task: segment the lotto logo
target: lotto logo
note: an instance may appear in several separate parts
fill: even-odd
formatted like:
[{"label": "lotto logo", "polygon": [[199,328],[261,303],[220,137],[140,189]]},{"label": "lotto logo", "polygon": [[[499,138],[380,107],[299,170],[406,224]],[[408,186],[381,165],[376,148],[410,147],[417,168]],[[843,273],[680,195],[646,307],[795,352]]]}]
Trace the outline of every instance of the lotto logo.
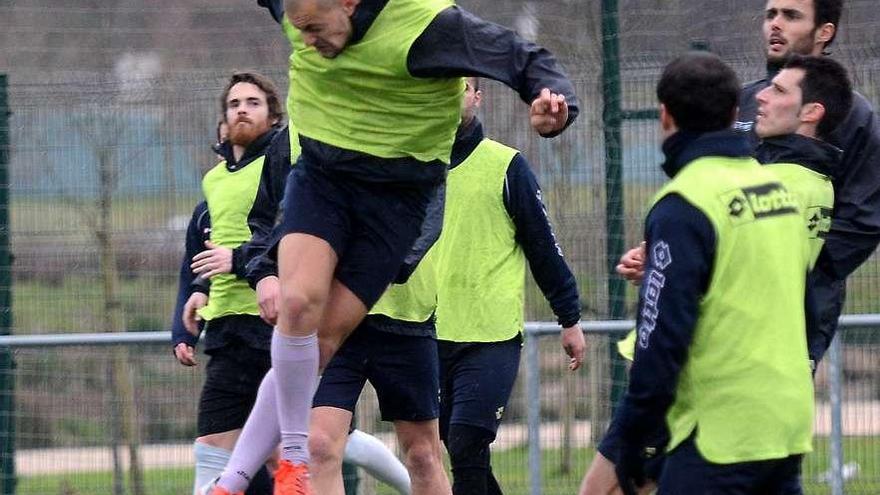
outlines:
[{"label": "lotto logo", "polygon": [[764,218],[788,214],[794,214],[798,213],[797,203],[793,196],[779,183],[768,183],[762,185],[728,191],[721,196],[721,200],[725,205],[730,219],[736,225],[742,224]]}]

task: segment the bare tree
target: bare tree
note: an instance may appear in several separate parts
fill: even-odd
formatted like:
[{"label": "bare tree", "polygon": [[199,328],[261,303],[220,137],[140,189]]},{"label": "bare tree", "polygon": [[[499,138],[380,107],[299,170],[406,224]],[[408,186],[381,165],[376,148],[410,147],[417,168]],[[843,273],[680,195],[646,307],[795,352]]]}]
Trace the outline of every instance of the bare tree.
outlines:
[{"label": "bare tree", "polygon": [[[91,146],[95,155],[98,175],[97,194],[93,196],[82,192],[78,194],[65,189],[60,196],[79,216],[96,243],[102,294],[102,327],[109,332],[126,330],[126,320],[120,294],[120,280],[113,234],[114,193],[117,188],[119,167],[118,136],[124,134],[124,119],[119,106],[95,108],[88,105],[74,105],[67,111],[83,141]],[[113,495],[125,495],[122,457],[118,451],[123,445],[128,447],[128,468],[130,491],[133,495],[144,495],[145,491],[140,456],[140,431],[128,348],[121,346],[113,349],[108,365],[107,374],[110,385],[110,429],[113,466]],[[49,173],[57,177],[53,168]]]}]

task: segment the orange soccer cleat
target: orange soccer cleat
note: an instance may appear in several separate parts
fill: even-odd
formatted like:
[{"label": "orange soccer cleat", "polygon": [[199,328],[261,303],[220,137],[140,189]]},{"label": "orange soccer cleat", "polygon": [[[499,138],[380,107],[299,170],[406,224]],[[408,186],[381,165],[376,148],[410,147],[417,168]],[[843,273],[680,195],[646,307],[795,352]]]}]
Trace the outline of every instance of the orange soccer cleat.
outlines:
[{"label": "orange soccer cleat", "polygon": [[282,460],[275,475],[274,495],[313,495],[309,480],[309,475],[308,466],[303,463],[293,463],[287,460]]}]

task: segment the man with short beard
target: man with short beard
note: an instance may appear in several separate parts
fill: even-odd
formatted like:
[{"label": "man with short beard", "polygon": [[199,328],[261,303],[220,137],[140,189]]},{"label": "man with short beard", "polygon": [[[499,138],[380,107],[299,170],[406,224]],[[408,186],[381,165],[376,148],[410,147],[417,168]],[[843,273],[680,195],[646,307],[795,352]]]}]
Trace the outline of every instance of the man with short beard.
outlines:
[{"label": "man with short beard", "polygon": [[[880,127],[869,102],[861,95],[853,90],[852,107],[848,116],[826,138],[827,142],[843,150],[843,154],[833,171],[834,205],[831,225],[818,259],[808,278],[817,321],[807,327],[809,352],[815,367],[832,341],[844,303],[846,278],[873,253],[880,238]],[[758,106],[757,95],[771,84],[791,54],[822,56],[834,40],[842,11],[842,0],[769,0],[765,6],[762,32],[766,50],[767,76],[744,86],[739,98],[739,112],[733,128],[749,135],[753,148],[758,146],[759,138],[754,129]],[[613,462],[600,452],[605,449],[601,446],[583,480],[580,495],[621,494],[613,471]],[[636,284],[640,283],[644,274],[645,249],[643,244],[624,253],[617,267],[617,273]]]},{"label": "man with short beard", "polygon": [[[853,91],[852,109],[847,117],[827,138],[827,142],[843,150],[843,155],[833,175],[835,198],[832,224],[821,253],[808,282],[814,289],[820,320],[817,328],[809,333],[810,356],[817,364],[831,343],[844,303],[846,278],[871,256],[880,240],[880,125],[869,102],[858,92]],[[756,95],[770,85],[790,54],[822,56],[834,40],[842,10],[842,0],[769,0],[764,12],[763,35],[766,48],[767,77],[744,86],[739,98],[739,114],[733,128],[749,135],[753,146],[758,146],[759,139],[754,129],[758,104]],[[624,254],[617,268],[618,274],[636,283],[642,276],[643,248],[636,247]]]},{"label": "man with short beard", "polygon": [[[259,73],[233,73],[222,95],[221,106],[228,138],[214,148],[223,159],[205,175],[202,184],[208,211],[197,207],[187,240],[187,255],[181,268],[180,316],[183,325],[176,324],[173,339],[175,357],[183,366],[196,366],[194,348],[200,332],[199,321],[205,321],[205,352],[210,358],[206,367],[207,374],[198,409],[198,436],[194,444],[196,462],[194,492],[222,472],[255,400],[259,385],[270,366],[270,347],[272,327],[261,319],[256,297],[245,278],[245,265],[261,250],[252,242],[254,238],[268,236],[274,224],[290,162],[289,140],[286,129],[282,129],[282,107],[274,84]],[[255,477],[248,494],[268,494],[273,489],[264,468]],[[210,236],[203,241],[205,230],[198,225],[206,226]]]},{"label": "man with short beard", "polygon": [[[757,94],[758,109],[755,130],[762,142],[755,151],[755,158],[775,172],[800,202],[807,232],[809,258],[812,268],[822,248],[831,224],[834,193],[831,178],[839,163],[843,151],[826,142],[829,135],[849,113],[852,103],[852,88],[846,70],[835,60],[825,57],[793,55],[774,78],[772,84]],[[811,303],[807,310],[814,309]]]},{"label": "man with short beard", "polygon": [[[831,132],[826,141],[844,151],[839,165],[832,173],[835,196],[831,228],[826,237],[823,249],[808,282],[813,289],[819,317],[818,326],[808,334],[810,357],[817,363],[823,357],[837,329],[838,319],[844,306],[846,278],[871,256],[880,240],[880,125],[869,102],[859,92],[853,92],[852,108],[847,118]],[[753,145],[758,145],[758,138],[754,131],[758,103],[756,97],[781,70],[790,54],[821,56],[826,54],[836,35],[844,0],[769,0],[764,11],[763,34],[766,49],[767,77],[746,85],[741,93],[739,103],[740,109],[734,128],[750,134]]]}]

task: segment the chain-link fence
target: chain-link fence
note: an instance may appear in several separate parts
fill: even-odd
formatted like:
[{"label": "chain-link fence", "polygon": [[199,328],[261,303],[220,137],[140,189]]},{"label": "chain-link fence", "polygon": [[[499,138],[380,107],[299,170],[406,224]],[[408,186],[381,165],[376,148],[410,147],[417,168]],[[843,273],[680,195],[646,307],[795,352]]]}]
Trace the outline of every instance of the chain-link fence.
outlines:
[{"label": "chain-link fence", "polygon": [[[0,72],[9,75],[11,227],[15,267],[14,333],[83,331],[97,327],[129,330],[162,328],[167,326],[186,219],[200,196],[200,174],[216,162],[211,150],[219,108],[219,91],[233,68],[257,68],[285,87],[287,42],[266,10],[247,0],[195,0],[184,5],[166,0],[149,3],[121,0],[107,2],[30,0],[0,3]],[[512,27],[552,49],[575,82],[583,111],[577,123],[557,140],[542,140],[529,130],[525,106],[506,88],[487,83],[482,117],[489,136],[521,149],[538,173],[561,243],[578,279],[588,317],[623,317],[608,309],[634,294],[608,293],[608,267],[618,248],[638,242],[645,207],[661,179],[658,125],[643,110],[655,109],[654,85],[663,64],[698,40],[735,66],[744,81],[762,76],[764,65],[759,33],[764,1],[623,0],[611,2],[496,0],[474,0],[459,2],[483,17]],[[880,14],[872,0],[848,0],[833,52],[851,71],[857,87],[872,102],[880,101]],[[614,74],[602,74],[603,5],[617,4],[618,29],[605,32],[619,41],[621,107],[636,119],[624,118],[621,129],[622,205],[620,216],[610,217],[602,93]],[[847,313],[880,312],[880,269],[873,259],[851,279]],[[528,318],[544,320],[552,315],[535,288],[529,290]],[[121,325],[109,325],[107,298],[119,301]],[[118,281],[108,295],[101,266],[114,267]]]},{"label": "chain-link fence", "polygon": [[[7,338],[14,351],[14,401],[16,494],[65,495],[104,493],[182,494],[192,489],[192,439],[196,417],[196,398],[203,378],[199,368],[185,368],[176,363],[166,347],[167,332],[158,333],[49,336],[36,340],[20,337]],[[558,338],[546,325],[530,325],[520,375],[493,449],[493,467],[505,494],[574,494],[607,424],[608,399],[614,389],[624,386],[607,367],[592,363],[585,372],[569,373]],[[876,494],[880,489],[880,382],[876,375],[880,358],[875,337],[880,314],[869,320],[852,321],[843,331],[839,354],[830,353],[816,375],[817,407],[814,450],[804,461],[804,485],[807,494],[830,494],[834,475],[832,453],[835,447],[843,447],[837,474],[848,494]],[[396,444],[389,425],[379,420],[375,396],[368,387],[358,409],[358,428],[373,433],[394,449]],[[587,323],[589,342],[596,348],[618,337],[628,326],[622,322]],[[395,492],[361,475],[360,494]],[[101,341],[128,342],[124,345],[105,345]],[[833,370],[838,370],[841,380],[832,380]],[[129,393],[123,397],[119,392],[121,383]],[[122,484],[122,490],[115,492],[113,482]],[[142,491],[134,492],[133,484],[139,483]]]},{"label": "chain-link fence", "polygon": [[[12,334],[161,330],[169,325],[187,219],[200,196],[200,175],[216,162],[212,150],[221,88],[233,68],[256,68],[285,88],[288,44],[269,14],[252,0],[143,1],[139,0],[0,0],[0,71],[9,77],[9,142],[0,144],[9,153],[10,231],[14,258],[12,286]],[[560,242],[579,282],[587,320],[631,316],[635,292],[609,290],[609,262],[620,254],[608,246],[633,245],[641,239],[641,222],[650,197],[661,181],[658,127],[645,110],[655,109],[654,84],[664,63],[696,41],[718,53],[736,68],[744,82],[764,75],[760,31],[764,0],[620,0],[615,2],[574,0],[466,0],[458,3],[488,19],[510,26],[554,51],[575,83],[583,112],[577,123],[557,140],[539,140],[528,128],[525,106],[506,88],[487,82],[482,116],[488,136],[521,149],[537,172]],[[125,463],[130,454],[122,444],[112,450],[113,438],[139,438],[144,481],[152,493],[183,493],[191,474],[188,441],[194,433],[194,410],[201,374],[175,365],[165,345],[135,348],[78,346],[62,349],[16,351],[15,417],[21,493],[106,493],[107,470]],[[558,344],[543,338],[540,348],[542,399],[545,492],[571,493],[589,457],[625,373],[614,365],[608,337],[596,336],[591,347],[586,372],[570,376],[563,372]],[[850,486],[871,494],[878,460],[873,422],[878,382],[874,331],[848,330],[843,341],[843,376],[844,471],[854,478]],[[876,105],[880,100],[880,13],[875,0],[848,0],[833,53],[850,69],[858,90]],[[603,7],[617,3],[618,31],[605,33],[619,41],[621,105],[629,117],[621,126],[622,207],[620,215],[610,218],[602,94],[613,74],[603,73]],[[496,454],[503,485],[515,494],[528,490],[524,381],[520,380]],[[850,278],[846,313],[880,313],[880,262],[874,257]],[[814,493],[826,493],[825,474],[829,415],[820,407],[817,453],[807,457],[807,479]],[[527,319],[548,320],[552,316],[538,289],[528,286]],[[365,406],[361,420],[384,434],[369,407]],[[827,390],[826,373],[817,374],[818,391]],[[137,404],[118,400],[124,393],[137,398]],[[178,445],[174,452],[156,446],[166,443]]]}]

